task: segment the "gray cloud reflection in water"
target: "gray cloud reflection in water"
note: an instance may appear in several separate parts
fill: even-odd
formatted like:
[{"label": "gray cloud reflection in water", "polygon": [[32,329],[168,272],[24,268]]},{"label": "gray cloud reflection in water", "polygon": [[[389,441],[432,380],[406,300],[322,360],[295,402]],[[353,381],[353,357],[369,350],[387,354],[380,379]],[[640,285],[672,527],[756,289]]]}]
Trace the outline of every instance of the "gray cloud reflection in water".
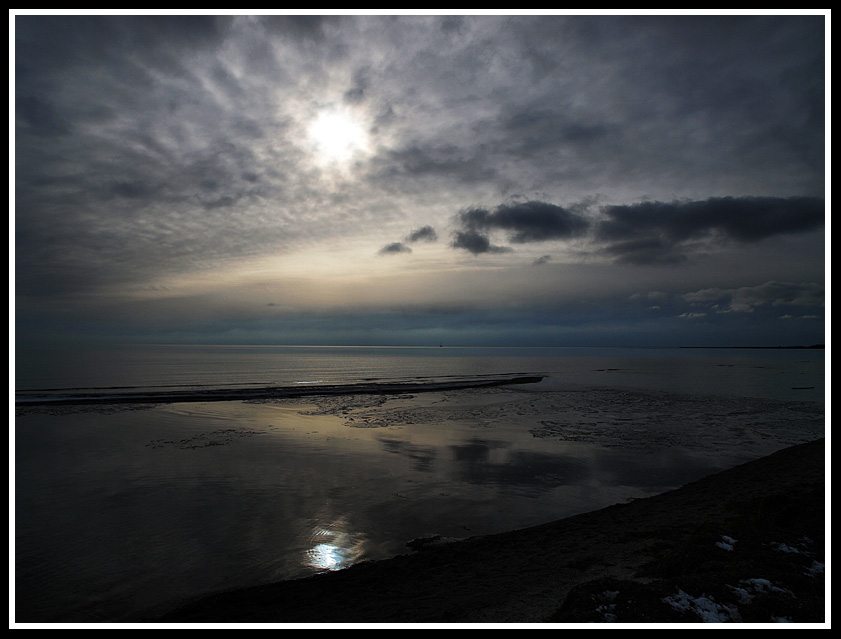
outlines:
[{"label": "gray cloud reflection in water", "polygon": [[421,472],[433,472],[434,463],[438,455],[436,447],[430,446],[421,446],[399,439],[381,437],[377,439],[382,443],[383,450],[390,453],[404,455],[411,460],[413,470]]},{"label": "gray cloud reflection in water", "polygon": [[526,489],[541,492],[562,485],[578,485],[592,475],[591,465],[587,460],[573,456],[552,454],[523,450],[513,449],[505,442],[474,439],[461,444],[451,446],[457,479],[466,483],[494,485],[504,488]]},{"label": "gray cloud reflection in water", "polygon": [[[592,476],[592,466],[587,460],[569,455],[562,455],[515,449],[512,442],[474,437],[448,446],[451,463],[446,464],[450,478],[460,483],[494,485],[504,488],[528,489],[541,492],[560,485],[577,485]],[[414,471],[433,473],[434,463],[439,457],[438,449],[433,446],[421,446],[401,439],[380,437],[379,441],[385,451],[392,454],[402,455],[410,459]]]}]

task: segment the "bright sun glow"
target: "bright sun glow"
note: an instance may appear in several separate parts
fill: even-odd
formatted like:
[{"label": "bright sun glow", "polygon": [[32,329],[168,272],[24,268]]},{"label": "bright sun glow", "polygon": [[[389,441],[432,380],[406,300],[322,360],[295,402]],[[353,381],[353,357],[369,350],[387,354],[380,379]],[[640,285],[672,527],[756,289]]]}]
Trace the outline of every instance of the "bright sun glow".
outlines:
[{"label": "bright sun glow", "polygon": [[321,112],[312,123],[309,129],[309,135],[321,159],[327,162],[344,162],[360,151],[364,151],[367,145],[367,138],[364,128],[349,112],[334,110]]}]

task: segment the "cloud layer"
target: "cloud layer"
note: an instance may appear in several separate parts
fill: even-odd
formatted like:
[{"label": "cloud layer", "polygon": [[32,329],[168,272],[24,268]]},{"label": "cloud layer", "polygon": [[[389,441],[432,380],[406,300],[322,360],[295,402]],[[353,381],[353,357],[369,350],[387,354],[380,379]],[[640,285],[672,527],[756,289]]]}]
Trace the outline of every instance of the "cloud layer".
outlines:
[{"label": "cloud layer", "polygon": [[[432,323],[430,309],[458,309],[440,320],[447,331],[476,322],[504,333],[512,325],[556,326],[533,333],[563,339],[565,325],[582,326],[589,307],[591,328],[655,320],[627,300],[658,290],[666,295],[655,314],[725,316],[687,296],[703,291],[744,291],[718,300],[719,309],[754,308],[753,322],[774,304],[751,304],[745,294],[780,282],[815,293],[800,297],[791,317],[823,317],[817,298],[824,282],[825,20],[822,15],[658,16],[236,16],[14,15],[14,200],[15,300],[19,334],[71,336],[74,331],[150,336],[168,319],[193,335],[202,327],[286,322],[315,313],[376,319],[410,308]],[[323,114],[340,114],[348,124],[333,137],[354,136],[346,157],[329,157],[313,139],[312,126]]]}]

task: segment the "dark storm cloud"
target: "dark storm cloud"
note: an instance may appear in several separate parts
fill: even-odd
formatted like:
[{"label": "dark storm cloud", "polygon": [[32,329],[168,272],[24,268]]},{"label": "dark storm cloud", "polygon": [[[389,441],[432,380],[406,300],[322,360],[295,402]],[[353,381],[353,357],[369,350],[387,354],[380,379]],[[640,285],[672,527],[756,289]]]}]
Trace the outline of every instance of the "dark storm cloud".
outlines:
[{"label": "dark storm cloud", "polygon": [[803,197],[785,198],[753,197],[724,197],[691,202],[645,202],[631,205],[607,206],[602,209],[609,219],[601,223],[598,228],[599,239],[611,240],[644,236],[652,232],[676,242],[706,235],[716,230],[728,238],[743,242],[757,241],[774,235],[803,232],[821,228],[824,222],[825,204],[824,199]]},{"label": "dark storm cloud", "polygon": [[474,207],[461,210],[456,216],[457,229],[451,246],[477,254],[502,251],[506,248],[491,244],[491,233],[503,232],[511,243],[528,243],[580,238],[593,240],[593,253],[600,252],[619,262],[644,265],[674,265],[687,261],[691,255],[691,242],[708,241],[717,243],[752,244],[771,237],[795,235],[824,228],[825,200],[815,197],[722,197],[697,201],[645,202],[628,205],[609,205],[600,208],[601,218],[595,225],[589,218],[594,207],[595,199],[567,207],[536,201],[501,205],[493,209]]},{"label": "dark storm cloud", "polygon": [[427,225],[420,228],[415,229],[408,234],[403,242],[394,242],[388,244],[377,252],[381,255],[391,255],[405,253],[412,253],[412,249],[406,243],[427,242],[433,242],[437,241],[437,234],[432,226]]},{"label": "dark storm cloud", "polygon": [[401,242],[396,242],[388,244],[379,250],[378,254],[383,255],[391,255],[403,253],[411,253],[412,249]]},{"label": "dark storm cloud", "polygon": [[486,253],[503,253],[511,251],[510,247],[499,246],[491,244],[490,238],[485,234],[472,230],[454,231],[451,246],[454,248],[463,249],[475,255]]},{"label": "dark storm cloud", "polygon": [[595,228],[595,238],[606,243],[605,252],[621,261],[640,263],[675,263],[686,259],[681,244],[690,241],[710,238],[741,243],[754,243],[773,236],[798,234],[823,228],[825,213],[825,201],[820,198],[803,197],[783,198],[759,197],[724,197],[697,201],[675,202],[646,202],[629,205],[615,205],[603,207],[602,212],[606,217]]},{"label": "dark storm cloud", "polygon": [[501,205],[492,210],[479,207],[468,208],[459,212],[457,219],[465,234],[470,234],[474,237],[496,230],[504,231],[512,243],[540,242],[549,240],[568,239],[582,235],[589,227],[589,221],[582,216],[560,206],[538,201],[527,202]]},{"label": "dark storm cloud", "polygon": [[615,242],[606,246],[604,252],[621,263],[625,263],[641,265],[674,265],[687,261],[688,257],[672,244],[658,237],[642,238]]},{"label": "dark storm cloud", "polygon": [[433,227],[427,225],[414,230],[406,236],[406,241],[411,243],[420,241],[431,242],[437,241],[437,234]]}]

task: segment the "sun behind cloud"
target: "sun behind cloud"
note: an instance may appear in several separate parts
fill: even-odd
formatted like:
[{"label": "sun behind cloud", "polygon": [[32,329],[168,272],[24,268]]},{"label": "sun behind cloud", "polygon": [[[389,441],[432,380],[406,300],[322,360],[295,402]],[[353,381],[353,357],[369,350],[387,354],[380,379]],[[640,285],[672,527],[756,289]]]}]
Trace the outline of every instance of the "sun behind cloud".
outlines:
[{"label": "sun behind cloud", "polygon": [[318,159],[324,164],[342,163],[346,162],[356,155],[367,151],[369,144],[368,135],[360,119],[351,110],[334,108],[324,110],[318,113],[309,126],[308,135]]}]

